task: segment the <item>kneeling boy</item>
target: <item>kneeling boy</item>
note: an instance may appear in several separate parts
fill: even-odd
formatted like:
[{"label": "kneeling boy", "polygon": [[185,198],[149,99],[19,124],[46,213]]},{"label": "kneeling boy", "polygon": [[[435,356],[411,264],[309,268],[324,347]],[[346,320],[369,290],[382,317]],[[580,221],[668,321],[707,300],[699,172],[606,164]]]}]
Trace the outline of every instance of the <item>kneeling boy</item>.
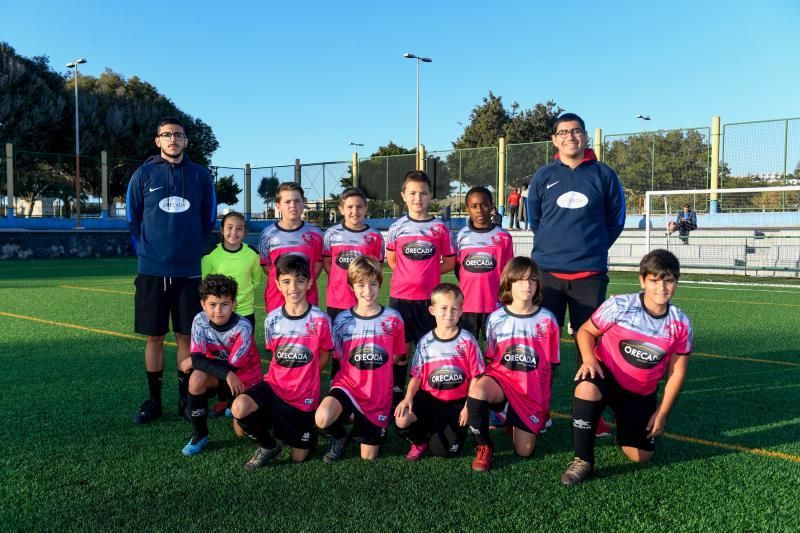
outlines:
[{"label": "kneeling boy", "polygon": [[248,470],[260,468],[280,453],[282,447],[276,438],[291,447],[291,459],[296,462],[304,461],[316,443],[317,435],[314,423],[314,410],[318,407],[320,396],[320,372],[327,363],[332,344],[329,318],[323,311],[308,302],[307,296],[312,280],[308,259],[298,254],[285,254],[275,262],[277,286],[285,301],[284,305],[270,312],[265,321],[266,348],[273,354],[268,371],[263,380],[247,390],[233,402],[232,412],[241,435],[248,435],[261,445],[244,467]]},{"label": "kneeling boy", "polygon": [[181,370],[190,374],[188,386],[188,403],[192,428],[192,437],[181,452],[188,457],[199,454],[208,443],[208,398],[223,392],[225,397],[235,396],[243,392],[246,388],[258,382],[261,376],[260,354],[253,342],[253,330],[250,322],[233,311],[236,304],[237,282],[232,278],[221,275],[209,275],[201,283],[199,289],[202,310],[194,319],[191,330],[190,358],[186,359]]},{"label": "kneeling boy", "polygon": [[[594,468],[594,430],[601,413],[607,404],[614,411],[617,424],[617,441],[628,458],[636,462],[647,461],[653,457],[655,437],[663,433],[668,415],[676,401],[687,371],[689,355],[693,347],[693,331],[690,319],[670,301],[677,287],[680,270],[679,260],[667,250],[653,250],[640,261],[640,284],[643,292],[611,297],[600,306],[578,332],[577,337],[582,363],[577,373],[573,410],[573,436],[576,458],[561,478],[563,485],[575,485],[584,480]],[[661,402],[657,402],[658,381],[666,374],[666,381]]]}]

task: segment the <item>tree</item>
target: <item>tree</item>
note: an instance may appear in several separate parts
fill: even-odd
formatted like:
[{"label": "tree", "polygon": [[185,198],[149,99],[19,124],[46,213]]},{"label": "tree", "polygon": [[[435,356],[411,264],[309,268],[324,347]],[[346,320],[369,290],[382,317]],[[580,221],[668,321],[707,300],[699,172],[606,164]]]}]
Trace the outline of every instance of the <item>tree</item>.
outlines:
[{"label": "tree", "polygon": [[258,196],[261,197],[266,205],[270,199],[274,199],[276,191],[280,183],[278,178],[273,172],[273,175],[268,177],[263,177],[260,182],[257,191]]},{"label": "tree", "polygon": [[233,175],[228,175],[217,179],[215,184],[216,192],[216,198],[217,204],[235,205],[238,201],[238,194],[242,192],[241,187],[236,182]]}]

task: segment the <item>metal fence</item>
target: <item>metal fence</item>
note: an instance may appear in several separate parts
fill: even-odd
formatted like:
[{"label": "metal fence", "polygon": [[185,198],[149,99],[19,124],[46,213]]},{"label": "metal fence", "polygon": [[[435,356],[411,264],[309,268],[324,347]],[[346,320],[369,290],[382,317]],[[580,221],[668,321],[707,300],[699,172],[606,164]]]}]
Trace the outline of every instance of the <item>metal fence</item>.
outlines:
[{"label": "metal fence", "polygon": [[787,118],[778,120],[745,122],[724,124],[722,130],[721,164],[726,172],[720,174],[720,188],[752,186],[789,185],[797,184],[800,179],[800,118]]},{"label": "metal fence", "polygon": [[108,213],[110,217],[126,217],[125,204],[128,184],[133,173],[145,160],[108,157],[108,177],[109,199]]},{"label": "metal fence", "polygon": [[264,219],[275,218],[275,207],[274,203],[275,199],[275,189],[279,183],[290,181],[294,181],[295,165],[280,165],[276,166],[251,167],[251,217],[257,219]]},{"label": "metal fence", "polygon": [[403,211],[403,203],[400,195],[402,182],[406,173],[416,168],[416,154],[404,154],[402,155],[373,157],[361,159],[359,163],[359,185],[370,200],[368,216],[373,217],[392,217],[399,216]]},{"label": "metal fence", "polygon": [[[244,167],[210,166],[209,170],[213,179],[216,182],[223,178],[232,177],[235,185],[238,186],[239,191],[236,195],[236,201],[230,204],[226,203],[218,205],[218,217],[229,211],[233,211],[244,212],[245,208],[244,199],[244,192],[246,187],[245,172]],[[218,192],[217,200],[219,203],[221,199]]]},{"label": "metal fence", "polygon": [[6,174],[6,159],[3,152],[0,156],[0,216],[7,216],[9,202],[8,197]]},{"label": "metal fence", "polygon": [[339,216],[336,197],[343,191],[343,181],[346,187],[352,180],[352,174],[351,163],[347,161],[328,162],[307,164],[301,164],[301,184],[305,191],[307,212],[306,219],[320,226],[328,226],[336,222]]},{"label": "metal fence", "polygon": [[434,186],[434,198],[436,202],[432,207],[432,211],[439,211],[446,207],[450,207],[451,216],[460,217],[465,216],[465,195],[470,188],[477,185],[487,186],[492,190],[497,191],[498,165],[498,147],[488,147],[486,148],[462,149],[428,152],[426,159],[426,170]]}]

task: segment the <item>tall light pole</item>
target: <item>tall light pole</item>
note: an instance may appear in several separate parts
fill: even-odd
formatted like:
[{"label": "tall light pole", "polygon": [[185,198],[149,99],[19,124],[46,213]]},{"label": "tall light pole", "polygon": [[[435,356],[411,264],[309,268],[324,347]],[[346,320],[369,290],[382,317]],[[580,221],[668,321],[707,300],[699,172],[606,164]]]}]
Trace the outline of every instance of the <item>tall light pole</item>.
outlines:
[{"label": "tall light pole", "polygon": [[76,176],[76,195],[75,208],[76,218],[75,229],[80,229],[80,208],[81,192],[80,169],[79,119],[78,98],[78,82],[79,78],[78,65],[88,62],[84,58],[80,58],[66,65],[66,67],[74,69],[74,86],[75,108],[75,150],[76,162],[75,166]]},{"label": "tall light pole", "polygon": [[432,62],[432,58],[420,57],[411,53],[406,53],[402,56],[408,59],[416,59],[416,64],[417,82],[416,86],[417,110],[416,151],[419,167],[419,157],[421,152],[420,137],[420,62],[428,63]]},{"label": "tall light pole", "polygon": [[644,127],[645,121],[649,121],[651,120],[651,116],[645,115],[640,114],[635,117],[642,120],[641,125],[641,130],[643,134],[644,132]]},{"label": "tall light pole", "polygon": [[363,147],[365,145],[362,143],[350,142],[349,144],[353,146],[354,152],[352,156],[352,187],[359,187],[359,174],[360,170],[359,168],[358,151],[359,147]]}]

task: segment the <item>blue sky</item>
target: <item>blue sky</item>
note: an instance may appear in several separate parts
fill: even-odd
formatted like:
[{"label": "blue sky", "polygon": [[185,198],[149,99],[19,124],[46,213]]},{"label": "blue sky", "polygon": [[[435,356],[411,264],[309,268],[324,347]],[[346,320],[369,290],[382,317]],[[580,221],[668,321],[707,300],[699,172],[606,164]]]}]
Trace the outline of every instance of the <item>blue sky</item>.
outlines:
[{"label": "blue sky", "polygon": [[637,113],[652,116],[648,129],[708,126],[714,113],[728,122],[800,116],[800,54],[797,37],[800,3],[795,0],[736,1],[604,2],[338,2],[126,2],[5,0],[0,10],[2,25],[0,36],[25,56],[48,55],[57,68],[80,56],[89,59],[82,71],[97,76],[106,66],[128,77],[136,75],[150,82],[185,111],[211,124],[221,145],[213,159],[218,166],[269,165],[350,159],[350,141],[364,143],[363,155],[390,141],[413,148],[416,133],[415,64],[401,56],[407,51],[433,58],[422,70],[422,141],[429,150],[449,149],[472,110],[491,89],[509,106],[516,99],[525,109],[550,98],[566,109],[583,115],[589,128],[602,127],[606,133],[636,132],[642,128]]}]

